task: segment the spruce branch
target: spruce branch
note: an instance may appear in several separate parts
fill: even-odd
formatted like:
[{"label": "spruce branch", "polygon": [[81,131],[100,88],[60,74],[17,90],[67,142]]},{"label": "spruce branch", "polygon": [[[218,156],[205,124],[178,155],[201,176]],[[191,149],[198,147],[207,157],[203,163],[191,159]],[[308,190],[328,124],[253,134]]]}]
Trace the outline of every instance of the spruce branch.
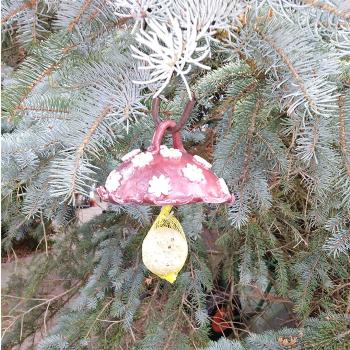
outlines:
[{"label": "spruce branch", "polygon": [[233,117],[235,110],[235,108],[238,102],[239,101],[247,94],[251,93],[255,90],[256,90],[258,86],[258,82],[254,80],[243,88],[237,95],[233,96],[233,98],[227,100],[227,102],[232,108],[232,116],[229,120],[228,122],[228,126],[227,133],[232,127],[233,121]]},{"label": "spruce branch", "polygon": [[171,345],[171,341],[175,332],[176,329],[181,316],[182,316],[182,312],[183,301],[182,301],[177,311],[177,316],[173,323],[173,327],[171,329],[169,334],[168,335],[167,340],[164,346],[164,350],[167,350],[170,345]]},{"label": "spruce branch", "polygon": [[303,80],[297,70],[284,50],[280,47],[278,47],[277,43],[270,37],[259,31],[258,32],[258,33],[276,52],[278,54],[289,69],[294,78],[296,82],[299,86],[310,106],[317,114],[318,112],[316,104],[316,103],[313,99],[308,92]]},{"label": "spruce branch", "polygon": [[[19,106],[15,109],[25,111],[29,111],[41,113],[54,113],[63,114],[67,114],[70,112],[67,110],[59,110],[52,108],[53,109],[48,108],[44,108],[28,106]],[[56,116],[51,117],[55,119],[58,117]]]},{"label": "spruce branch", "polygon": [[339,253],[347,254],[349,254],[348,253],[350,249],[350,230],[345,228],[346,229],[341,228],[333,233],[331,237],[327,239],[326,243],[324,244],[323,248],[331,254],[336,258],[341,254]]},{"label": "spruce branch", "polygon": [[93,1],[94,0],[84,0],[83,3],[75,17],[73,18],[69,24],[68,23],[67,30],[68,32],[72,32],[80,20],[83,15],[86,11],[91,5]]},{"label": "spruce branch", "polygon": [[94,5],[95,8],[88,17],[87,20],[90,24],[102,11],[103,13],[104,8],[103,8],[106,4],[108,0],[102,0],[95,4]]},{"label": "spruce branch", "polygon": [[350,150],[347,149],[347,141],[345,125],[345,116],[344,105],[345,97],[344,95],[340,95],[338,99],[339,105],[339,141],[342,159],[346,174],[350,182]]},{"label": "spruce branch", "polygon": [[[38,49],[37,55],[41,57],[39,63],[35,57],[35,56],[27,59],[22,65],[21,69],[16,73],[17,79],[17,83],[6,90],[5,91],[3,99],[3,106],[10,122],[14,121],[16,117],[16,112],[20,110],[23,104],[37,86],[56,71],[67,57],[68,54],[74,47],[64,39],[66,38],[59,36],[52,36],[52,40],[47,43],[43,43],[41,48]],[[40,56],[40,54],[44,54],[46,56]]]},{"label": "spruce branch", "polygon": [[24,1],[22,4],[6,13],[2,19],[1,20],[2,25],[8,21],[10,19],[18,16],[18,14],[26,10],[31,8],[35,5],[37,1],[35,0],[27,0],[29,1]]},{"label": "spruce branch", "polygon": [[112,106],[108,105],[102,110],[102,111],[99,116],[98,116],[90,127],[84,138],[82,142],[78,147],[76,151],[74,156],[75,160],[73,170],[73,176],[71,180],[71,189],[69,193],[67,194],[72,198],[74,198],[74,193],[76,193],[76,188],[78,169],[80,168],[81,158],[83,157],[85,150],[91,139],[96,130],[106,117],[110,111]]},{"label": "spruce branch", "polygon": [[246,138],[247,139],[246,144],[246,148],[243,162],[242,173],[240,180],[241,184],[241,190],[244,185],[248,179],[249,165],[251,161],[252,155],[252,144],[255,131],[256,127],[256,121],[259,111],[262,107],[262,101],[260,96],[258,95],[256,98],[256,100],[254,108],[252,111],[251,115],[249,129],[248,127]]},{"label": "spruce branch", "polygon": [[21,105],[29,95],[32,91],[43,79],[52,74],[53,71],[59,67],[60,63],[61,62],[55,62],[50,65],[43,70],[40,75],[38,75],[35,79],[25,90],[22,96],[19,100],[17,104],[12,110],[10,115],[9,120],[12,121],[14,120],[15,114],[18,109],[21,109]]},{"label": "spruce branch", "polygon": [[327,3],[319,1],[320,0],[302,0],[302,2],[312,7],[315,7],[323,10],[327,12],[335,15],[346,20],[350,20],[350,13],[349,11],[345,11],[335,7]]},{"label": "spruce branch", "polygon": [[97,315],[96,317],[91,324],[91,325],[87,332],[85,336],[85,338],[88,338],[94,327],[97,321],[100,321],[99,318],[101,316],[114,300],[114,298],[111,298],[101,309],[101,310]]}]

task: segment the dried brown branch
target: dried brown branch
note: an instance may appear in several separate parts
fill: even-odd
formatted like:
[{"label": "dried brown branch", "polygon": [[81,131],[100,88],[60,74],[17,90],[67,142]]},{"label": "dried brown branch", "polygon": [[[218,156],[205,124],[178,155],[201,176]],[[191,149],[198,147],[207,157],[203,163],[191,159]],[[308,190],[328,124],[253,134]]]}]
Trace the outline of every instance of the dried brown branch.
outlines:
[{"label": "dried brown branch", "polygon": [[[14,317],[14,319],[10,324],[10,325],[5,328],[2,332],[2,336],[4,336],[15,324],[19,319],[23,320],[24,316],[28,314],[34,310],[38,308],[48,304],[49,302],[50,304],[54,301],[60,299],[65,296],[70,294],[72,291],[74,295],[75,293],[83,283],[83,281],[81,281],[69,289],[53,297],[48,299],[44,299],[43,301]],[[43,300],[41,299],[34,299],[37,300]],[[8,297],[12,297],[14,296],[10,296]],[[10,316],[12,315],[7,315]]]}]

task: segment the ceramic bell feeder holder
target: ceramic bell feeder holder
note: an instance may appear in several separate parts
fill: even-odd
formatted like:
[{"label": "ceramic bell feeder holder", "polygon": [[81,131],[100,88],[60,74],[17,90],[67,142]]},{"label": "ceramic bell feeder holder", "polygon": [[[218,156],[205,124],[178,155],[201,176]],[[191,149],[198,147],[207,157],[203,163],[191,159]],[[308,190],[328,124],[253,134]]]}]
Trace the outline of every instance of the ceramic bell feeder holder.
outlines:
[{"label": "ceramic bell feeder holder", "polygon": [[[187,242],[180,224],[171,213],[171,206],[195,203],[232,203],[235,197],[231,194],[223,178],[218,178],[211,170],[211,164],[199,156],[188,154],[183,145],[180,130],[186,122],[195,103],[194,99],[189,101],[178,124],[171,120],[162,121],[159,117],[159,99],[154,99],[152,105],[152,115],[156,125],[156,129],[147,151],[143,152],[139,149],[135,149],[122,157],[122,163],[110,173],[104,186],[98,188],[97,191],[102,200],[117,204],[146,204],[164,206],[148,235],[164,237],[164,241],[169,239],[169,244],[155,240],[154,245],[150,244],[150,237],[146,236],[143,246],[142,254],[145,265],[154,273],[172,283],[185,262],[187,255]],[[161,143],[167,131],[172,134],[173,147],[169,148]],[[185,240],[186,248],[179,242]]]}]

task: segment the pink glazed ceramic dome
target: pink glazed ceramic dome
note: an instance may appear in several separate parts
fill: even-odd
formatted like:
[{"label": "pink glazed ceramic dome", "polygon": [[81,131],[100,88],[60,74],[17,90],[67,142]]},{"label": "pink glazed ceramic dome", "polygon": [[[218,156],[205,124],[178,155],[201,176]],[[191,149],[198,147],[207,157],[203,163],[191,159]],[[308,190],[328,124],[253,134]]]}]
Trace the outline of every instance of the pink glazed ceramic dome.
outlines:
[{"label": "pink glazed ceramic dome", "polygon": [[116,204],[132,203],[139,204],[168,205],[178,205],[201,202],[214,203],[228,203],[234,201],[234,197],[230,194],[224,179],[218,177],[210,170],[211,164],[201,157],[191,155],[184,149],[179,131],[172,134],[173,140],[173,149],[161,144],[166,131],[175,127],[176,122],[169,120],[160,123],[155,132],[150,146],[145,153],[138,149],[131,151],[122,158],[123,163],[110,173],[104,186],[98,188],[97,192],[102,199]]}]

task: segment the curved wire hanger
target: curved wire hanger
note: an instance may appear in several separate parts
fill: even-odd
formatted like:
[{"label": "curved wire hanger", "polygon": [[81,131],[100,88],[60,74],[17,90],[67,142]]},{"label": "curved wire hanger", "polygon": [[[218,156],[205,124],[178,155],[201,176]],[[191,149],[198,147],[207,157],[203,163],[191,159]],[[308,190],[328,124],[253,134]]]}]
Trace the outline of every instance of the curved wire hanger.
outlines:
[{"label": "curved wire hanger", "polygon": [[[173,133],[177,132],[182,129],[188,120],[191,112],[196,102],[194,94],[193,93],[193,98],[187,102],[187,103],[180,119],[174,127],[169,130]],[[156,128],[161,121],[159,114],[160,105],[160,101],[159,97],[152,99],[152,112],[151,112]]]}]

